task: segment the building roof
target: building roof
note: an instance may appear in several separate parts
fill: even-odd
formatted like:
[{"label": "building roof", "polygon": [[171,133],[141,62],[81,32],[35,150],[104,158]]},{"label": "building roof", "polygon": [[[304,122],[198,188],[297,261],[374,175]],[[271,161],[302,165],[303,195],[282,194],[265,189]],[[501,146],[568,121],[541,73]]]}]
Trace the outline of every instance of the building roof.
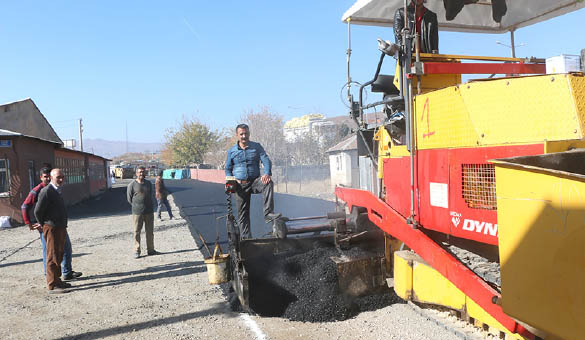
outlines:
[{"label": "building roof", "polygon": [[31,98],[27,98],[22,100],[7,103],[0,105],[0,126],[9,131],[20,133],[24,136],[31,137],[59,144],[64,144],[55,131]]},{"label": "building roof", "polygon": [[26,135],[21,133],[4,129],[0,129],[0,136],[19,136],[24,137],[31,138],[59,145],[60,143],[53,141],[51,141],[40,138],[33,136]]},{"label": "building roof", "polygon": [[353,134],[348,137],[332,147],[326,151],[328,152],[326,153],[340,152],[342,151],[357,150],[357,134]]},{"label": "building roof", "polygon": [[15,132],[7,130],[1,129],[0,130],[0,136],[22,136],[22,134]]},{"label": "building roof", "polygon": [[112,161],[112,160],[105,157],[101,156],[91,153],[83,151],[77,150],[72,149],[64,147],[60,147],[56,150],[60,151],[72,153],[94,157],[103,159],[107,161]]}]

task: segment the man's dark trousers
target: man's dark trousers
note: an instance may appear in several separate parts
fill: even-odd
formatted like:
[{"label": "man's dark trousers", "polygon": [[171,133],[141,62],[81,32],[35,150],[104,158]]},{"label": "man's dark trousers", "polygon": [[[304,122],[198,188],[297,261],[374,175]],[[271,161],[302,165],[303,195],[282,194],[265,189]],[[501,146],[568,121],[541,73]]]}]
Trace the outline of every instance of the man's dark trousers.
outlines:
[{"label": "man's dark trousers", "polygon": [[46,224],[43,227],[43,232],[46,242],[46,278],[48,289],[51,290],[56,286],[60,286],[62,282],[60,278],[61,274],[61,263],[63,260],[67,231],[65,227],[56,227]]},{"label": "man's dark trousers", "polygon": [[273,189],[273,182],[271,181],[267,184],[262,183],[260,176],[247,182],[242,180],[236,192],[236,200],[238,211],[238,225],[239,223],[241,237],[244,239],[252,237],[250,226],[250,206],[251,194],[257,194],[262,193],[264,198],[264,215],[265,217],[274,210]]}]

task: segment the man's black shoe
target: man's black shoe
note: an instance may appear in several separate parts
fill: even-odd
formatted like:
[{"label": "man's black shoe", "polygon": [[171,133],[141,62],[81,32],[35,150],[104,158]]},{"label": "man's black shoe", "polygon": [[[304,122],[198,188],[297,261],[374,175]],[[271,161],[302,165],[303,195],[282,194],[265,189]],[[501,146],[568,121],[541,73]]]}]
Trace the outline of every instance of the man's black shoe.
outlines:
[{"label": "man's black shoe", "polygon": [[60,288],[64,289],[66,288],[70,288],[73,286],[70,284],[65,282],[61,282],[60,284],[55,285],[55,288]]},{"label": "man's black shoe", "polygon": [[78,272],[72,271],[68,273],[62,278],[66,281],[76,279],[82,276],[82,272]]},{"label": "man's black shoe", "polygon": [[149,256],[154,255],[160,255],[161,253],[155,250],[151,251],[150,251],[147,253]]}]

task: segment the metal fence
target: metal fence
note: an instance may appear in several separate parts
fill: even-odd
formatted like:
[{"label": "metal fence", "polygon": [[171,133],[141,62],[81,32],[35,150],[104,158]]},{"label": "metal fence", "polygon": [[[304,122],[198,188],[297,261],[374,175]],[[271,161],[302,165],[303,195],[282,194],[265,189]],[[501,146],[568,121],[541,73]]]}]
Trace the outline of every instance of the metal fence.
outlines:
[{"label": "metal fence", "polygon": [[321,194],[327,194],[332,193],[330,181],[330,172],[329,165],[313,166],[306,166],[301,165],[297,166],[275,166],[272,171],[275,184],[275,191],[283,193],[308,194],[312,194],[316,195]]}]

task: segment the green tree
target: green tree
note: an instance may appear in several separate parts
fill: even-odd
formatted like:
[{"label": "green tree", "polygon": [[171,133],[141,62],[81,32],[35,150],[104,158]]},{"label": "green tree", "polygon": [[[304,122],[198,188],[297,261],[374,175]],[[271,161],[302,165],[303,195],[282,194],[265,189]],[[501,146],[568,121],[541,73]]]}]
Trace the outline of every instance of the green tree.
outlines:
[{"label": "green tree", "polygon": [[178,128],[172,128],[167,130],[165,136],[167,148],[172,152],[172,159],[176,166],[184,167],[194,163],[202,163],[206,153],[217,141],[219,135],[215,132],[210,130],[209,127],[201,123],[196,119],[183,117]]}]

